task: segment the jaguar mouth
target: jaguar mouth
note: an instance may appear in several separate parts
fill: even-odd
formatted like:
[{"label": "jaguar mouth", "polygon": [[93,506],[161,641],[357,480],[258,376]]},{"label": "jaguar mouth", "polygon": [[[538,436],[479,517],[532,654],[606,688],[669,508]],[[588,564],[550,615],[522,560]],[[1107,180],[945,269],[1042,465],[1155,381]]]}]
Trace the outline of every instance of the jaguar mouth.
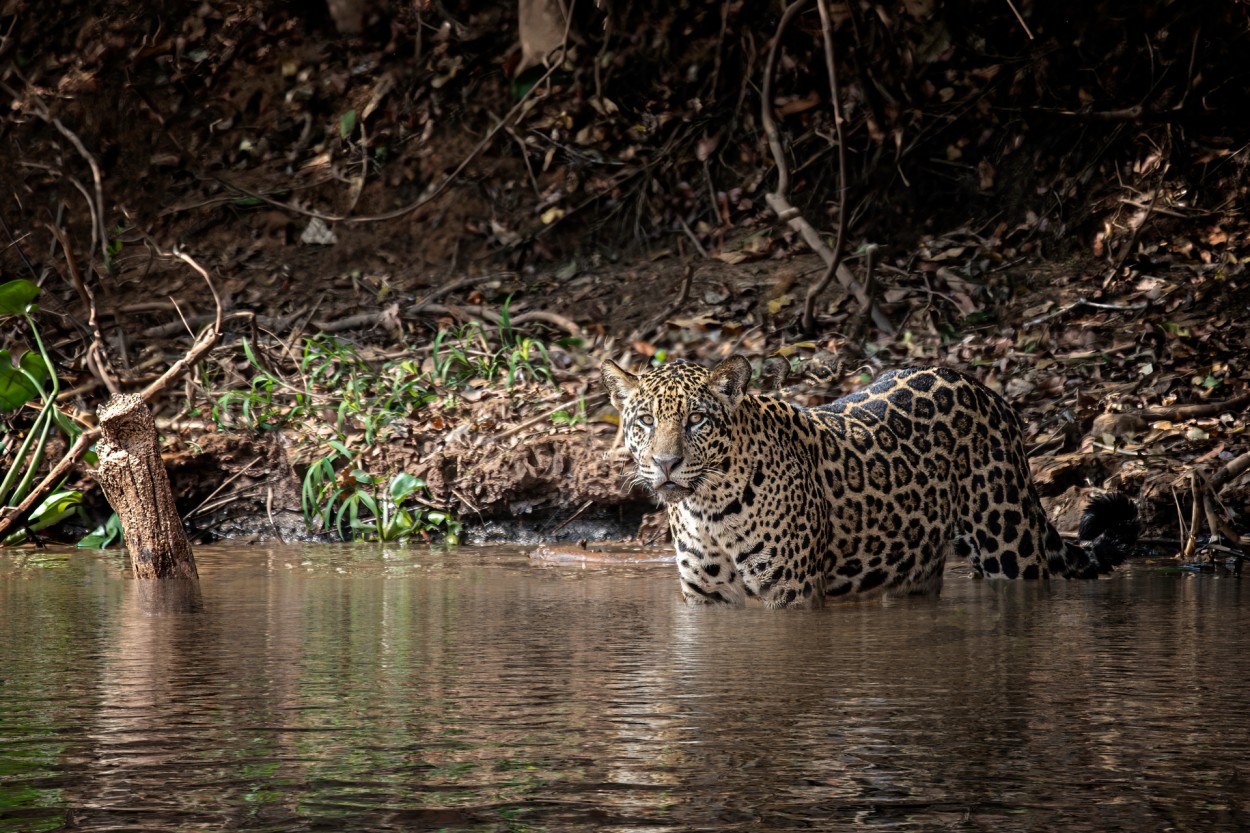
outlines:
[{"label": "jaguar mouth", "polygon": [[689,495],[694,491],[690,488],[679,484],[671,480],[667,480],[657,486],[653,487],[653,491],[660,500],[665,503],[673,503],[681,500]]}]

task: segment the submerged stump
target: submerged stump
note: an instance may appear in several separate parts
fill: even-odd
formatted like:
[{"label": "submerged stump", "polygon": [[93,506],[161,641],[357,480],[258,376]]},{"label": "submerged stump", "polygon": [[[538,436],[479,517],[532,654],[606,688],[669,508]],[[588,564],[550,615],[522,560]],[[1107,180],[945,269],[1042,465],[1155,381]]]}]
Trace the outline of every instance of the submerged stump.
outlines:
[{"label": "submerged stump", "polygon": [[149,408],[137,394],[119,394],[111,397],[98,411],[102,438],[98,446],[99,461],[96,476],[109,503],[119,516],[136,578],[198,578],[191,547],[176,509],[166,470],[160,456],[155,424]]}]

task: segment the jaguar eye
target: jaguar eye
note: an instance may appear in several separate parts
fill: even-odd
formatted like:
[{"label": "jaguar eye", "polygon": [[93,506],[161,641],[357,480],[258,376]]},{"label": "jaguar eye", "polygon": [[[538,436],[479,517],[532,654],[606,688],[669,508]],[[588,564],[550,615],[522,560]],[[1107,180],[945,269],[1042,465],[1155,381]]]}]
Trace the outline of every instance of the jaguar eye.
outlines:
[{"label": "jaguar eye", "polygon": [[687,425],[692,426],[698,425],[706,419],[706,414],[696,411],[690,414],[687,419]]},{"label": "jaguar eye", "polygon": [[647,427],[653,426],[655,421],[653,416],[649,414],[644,414],[638,417],[638,421],[643,425]]}]

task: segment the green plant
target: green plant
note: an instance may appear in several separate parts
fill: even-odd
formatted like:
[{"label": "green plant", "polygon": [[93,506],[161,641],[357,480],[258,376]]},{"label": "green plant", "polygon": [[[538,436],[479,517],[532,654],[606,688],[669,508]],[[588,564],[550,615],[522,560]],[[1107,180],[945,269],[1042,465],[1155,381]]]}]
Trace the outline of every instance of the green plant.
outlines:
[{"label": "green plant", "polygon": [[[508,369],[506,383],[509,388],[523,380],[528,375],[531,380],[554,384],[549,351],[543,342],[527,337],[519,337],[512,327],[510,309],[511,298],[507,298],[501,307],[499,319],[499,328],[502,353]],[[530,359],[532,353],[537,353],[537,360]]]},{"label": "green plant", "polygon": [[50,493],[32,509],[23,527],[5,538],[3,542],[4,546],[14,546],[25,542],[30,534],[56,525],[66,518],[79,512],[82,504],[82,494],[80,490],[59,489]]},{"label": "green plant", "polygon": [[[212,393],[211,417],[223,428],[239,421],[258,429],[274,429],[297,423],[310,427],[331,426],[333,436],[327,441],[324,430],[306,440],[329,449],[306,470],[302,488],[303,511],[310,526],[337,530],[342,537],[396,540],[441,531],[454,541],[459,527],[448,514],[421,506],[418,498],[425,484],[400,474],[385,481],[358,465],[359,449],[385,442],[395,422],[438,400],[451,401],[467,388],[502,380],[509,387],[527,382],[554,384],[551,354],[545,342],[517,334],[505,302],[496,331],[476,322],[434,333],[426,362],[411,357],[379,363],[366,361],[354,346],[328,335],[311,336],[285,350],[289,362],[284,371],[277,360],[248,339],[242,343],[248,377],[246,387]],[[586,420],[584,403],[575,410],[552,417],[557,423],[573,425]],[[205,385],[213,389],[212,379],[205,375]]]},{"label": "green plant", "polygon": [[[29,328],[38,350],[38,354],[28,351],[15,362],[9,349],[0,350],[0,412],[16,413],[35,400],[41,401],[38,413],[18,446],[11,465],[0,481],[0,506],[20,504],[30,493],[36,472],[40,467],[53,427],[60,428],[73,442],[81,430],[55,406],[60,387],[59,380],[42,339],[34,316],[39,287],[29,281],[15,279],[0,286],[0,318],[22,316]],[[29,531],[36,531],[54,525],[81,505],[81,492],[61,489],[46,497],[31,513],[24,528],[5,539],[4,544],[11,545],[25,540]]]},{"label": "green plant", "polygon": [[386,363],[377,372],[355,352],[354,348],[330,336],[320,335],[305,339],[297,364],[302,383],[297,386],[281,377],[260,360],[255,346],[248,340],[243,341],[244,354],[253,373],[248,388],[227,390],[214,396],[211,414],[218,426],[227,426],[236,419],[256,429],[276,429],[297,421],[330,421],[340,438],[353,428],[363,429],[367,445],[377,442],[391,423],[434,398],[428,382],[410,360]]},{"label": "green plant", "polygon": [[497,369],[492,355],[474,355],[468,345],[475,340],[484,340],[480,325],[473,323],[454,331],[440,330],[434,337],[431,348],[432,366],[431,381],[437,386],[445,389],[463,387],[474,378],[492,379]]},{"label": "green plant", "polygon": [[122,540],[123,532],[119,518],[116,513],[112,513],[108,520],[98,526],[90,533],[79,540],[76,546],[82,548],[105,548]]},{"label": "green plant", "polygon": [[[502,380],[509,388],[527,381],[554,384],[550,349],[541,340],[516,334],[505,302],[496,334],[475,321],[458,328],[440,330],[432,338],[428,368],[413,359],[383,362],[379,367],[364,360],[353,346],[326,334],[305,338],[293,357],[298,383],[287,380],[262,359],[257,346],[249,340],[242,341],[250,378],[246,386],[212,394],[211,416],[222,428],[240,422],[256,429],[274,429],[302,420],[331,423],[340,439],[356,428],[363,431],[366,444],[380,442],[393,422],[436,400],[456,397],[459,391],[472,385]],[[212,379],[205,378],[206,386],[213,388]]]},{"label": "green plant", "polygon": [[580,397],[577,402],[576,408],[572,410],[562,409],[552,413],[550,419],[553,424],[570,427],[586,423],[588,420],[586,409],[586,402],[584,397]]},{"label": "green plant", "polygon": [[388,482],[356,466],[358,455],[341,442],[331,440],[332,453],[314,462],[307,471],[303,481],[301,500],[307,524],[327,530],[333,528],[343,540],[375,540],[398,543],[418,536],[428,538],[431,533],[442,533],[447,543],[458,543],[461,526],[450,514],[421,505],[414,499],[427,488],[424,480],[403,472],[393,475]]}]

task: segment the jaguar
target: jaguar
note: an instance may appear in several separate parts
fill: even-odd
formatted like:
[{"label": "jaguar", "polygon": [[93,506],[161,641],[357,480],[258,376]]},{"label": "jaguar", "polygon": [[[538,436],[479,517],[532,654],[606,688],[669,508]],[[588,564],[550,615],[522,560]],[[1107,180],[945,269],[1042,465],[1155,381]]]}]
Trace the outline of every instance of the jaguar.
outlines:
[{"label": "jaguar", "polygon": [[635,376],[610,360],[601,365],[602,381],[620,415],[626,446],[636,465],[632,481],[648,487],[666,508],[676,551],[681,591],[688,602],[739,605],[754,597],[769,607],[819,607],[828,599],[886,594],[939,594],[947,559],[968,558],[974,575],[990,579],[1098,578],[1121,563],[1136,537],[1136,507],[1125,495],[1104,493],[1088,501],[1077,542],[1065,541],[1046,517],[1029,470],[1020,420],[1004,399],[974,378],[947,367],[915,367],[889,372],[864,389],[818,407],[805,408],[771,395],[748,393],[753,368],[745,358],[733,355],[711,368],[676,359]]}]

